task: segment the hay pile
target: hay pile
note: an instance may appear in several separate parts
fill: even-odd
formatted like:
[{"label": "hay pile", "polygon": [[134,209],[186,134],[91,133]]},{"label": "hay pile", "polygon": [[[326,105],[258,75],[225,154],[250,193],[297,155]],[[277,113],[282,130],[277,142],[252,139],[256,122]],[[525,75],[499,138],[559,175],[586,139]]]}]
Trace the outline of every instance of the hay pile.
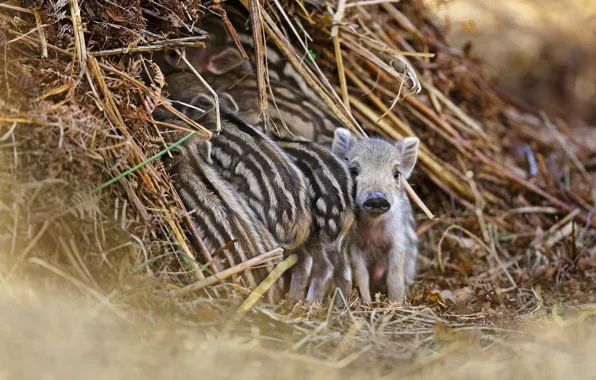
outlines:
[{"label": "hay pile", "polygon": [[[506,327],[540,315],[590,310],[596,302],[596,233],[594,171],[582,165],[595,155],[576,141],[562,122],[550,120],[546,113],[525,113],[494,92],[481,68],[448,42],[441,26],[420,0],[395,2],[360,1],[358,6],[341,1],[328,7],[306,2],[267,2],[261,21],[271,44],[277,44],[293,63],[312,58],[320,70],[296,66],[334,112],[353,129],[392,138],[415,134],[423,141],[419,164],[410,183],[438,219],[430,221],[417,209],[422,256],[418,281],[406,306],[395,308],[381,302],[369,309],[353,300],[350,310],[335,311],[317,306],[262,305],[242,323],[239,334],[261,337],[263,345],[279,346],[290,335],[295,348],[316,357],[358,358],[359,365],[374,357],[411,358],[412,353],[435,349],[445,324],[457,327],[477,326],[485,335],[508,334]],[[0,5],[0,42],[4,49],[0,86],[7,95],[0,102],[0,142],[6,170],[2,172],[1,215],[6,224],[0,244],[8,248],[0,268],[3,283],[17,277],[28,261],[68,280],[92,295],[115,294],[133,277],[155,278],[155,291],[184,287],[208,275],[192,259],[192,234],[186,234],[188,218],[156,154],[168,154],[150,114],[161,89],[145,86],[139,78],[145,63],[139,54],[161,49],[199,44],[205,37],[199,22],[207,7],[218,7],[217,2],[131,0],[116,2],[100,0],[80,2],[58,0],[51,2],[10,2]],[[194,314],[207,307],[213,327],[250,292],[237,286],[217,285],[203,289],[197,296],[177,299],[173,305]],[[249,322],[264,318],[267,328],[256,331]],[[486,344],[495,338],[471,334]],[[297,40],[309,40],[307,53]]]}]

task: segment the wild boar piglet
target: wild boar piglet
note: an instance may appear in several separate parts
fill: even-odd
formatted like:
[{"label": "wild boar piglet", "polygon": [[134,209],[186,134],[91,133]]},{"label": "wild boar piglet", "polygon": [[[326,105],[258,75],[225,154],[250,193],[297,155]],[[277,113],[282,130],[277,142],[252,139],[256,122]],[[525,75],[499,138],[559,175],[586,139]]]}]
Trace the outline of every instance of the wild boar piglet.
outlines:
[{"label": "wild boar piglet", "polygon": [[400,302],[404,299],[406,286],[412,284],[415,276],[418,251],[418,241],[412,208],[399,176],[409,179],[417,160],[419,139],[415,137],[408,137],[393,143],[380,138],[358,138],[345,129],[340,127],[335,133],[333,144],[333,152],[346,159],[350,173],[355,181],[354,196],[356,211],[356,223],[352,232],[350,250],[354,280],[365,303],[371,303],[370,281],[381,280],[386,284],[387,294],[390,301]]},{"label": "wild boar piglet", "polygon": [[[206,80],[215,91],[228,93],[234,97],[239,107],[238,116],[248,123],[276,136],[293,139],[307,139],[318,143],[330,149],[334,130],[342,124],[286,58],[272,43],[265,44],[267,75],[268,118],[264,117],[259,105],[256,66],[255,45],[248,13],[240,3],[228,2],[223,6],[249,59],[244,59],[237,46],[238,41],[228,32],[229,28],[219,15],[207,12],[199,27],[209,33],[209,38],[204,39],[205,47],[184,47],[184,61],[179,54],[183,49],[169,50],[153,53],[153,61],[157,63],[165,75],[177,72],[186,74],[183,83],[187,86],[198,81],[187,62]],[[301,63],[308,66],[310,61],[306,60]]]},{"label": "wild boar piglet", "polygon": [[[290,298],[301,301],[310,282],[306,299],[310,301],[320,301],[326,292],[328,281],[332,278],[344,297],[348,298],[351,287],[351,271],[347,261],[345,238],[354,220],[353,205],[351,193],[352,181],[345,163],[327,149],[311,141],[275,138],[271,141],[285,153],[272,160],[281,165],[286,157],[298,168],[304,179],[310,202],[311,220],[308,236],[302,245],[295,247],[300,260],[292,269],[292,279],[290,289]],[[193,83],[192,78],[187,79],[186,73],[176,73],[167,76],[166,80],[171,93],[170,99],[181,112],[192,119],[202,121],[204,116],[211,114],[214,107],[213,95],[203,86],[198,83]],[[238,114],[237,99],[226,92],[218,92],[218,99],[224,118],[230,113],[238,116],[234,123],[237,126],[250,122]],[[267,177],[274,174],[270,171],[260,170],[252,177],[255,184],[267,182]],[[235,175],[227,171],[224,164],[224,176],[234,182]],[[214,158],[215,162],[223,153],[215,150]],[[259,143],[261,149],[267,145],[265,139]],[[227,155],[234,154],[229,150],[235,146],[229,145]],[[217,135],[214,139],[216,144],[221,138]],[[229,123],[224,120],[224,124],[229,127]],[[249,154],[242,158],[251,158]],[[259,134],[255,130],[254,137]],[[248,183],[242,178],[242,183]],[[267,185],[260,188],[267,189]],[[166,111],[163,116],[168,116]]]},{"label": "wild boar piglet", "polygon": [[[245,201],[255,218],[264,225],[287,254],[294,252],[300,257],[304,256],[302,247],[310,237],[312,219],[310,199],[305,176],[286,152],[275,142],[237,116],[233,109],[233,97],[219,97],[221,130],[217,132],[217,118],[214,111],[215,100],[208,90],[199,86],[185,89],[171,95],[180,102],[173,105],[187,116],[198,121],[201,125],[215,133],[210,140],[209,160],[211,165],[230,185],[232,191]],[[293,270],[291,283],[302,282],[298,272]],[[309,259],[299,261],[304,263],[306,273],[310,272]],[[169,117],[166,112],[160,117]],[[170,75],[166,80],[170,83]]]},{"label": "wild boar piglet", "polygon": [[[347,256],[347,245],[345,240],[354,222],[352,191],[352,179],[344,162],[332,152],[313,142],[300,140],[276,139],[275,141],[293,161],[302,172],[306,180],[312,211],[312,221],[309,237],[301,249],[302,253],[298,264],[293,267],[293,280],[290,286],[290,297],[296,300],[302,299],[310,276],[310,283],[306,301],[321,301],[327,291],[328,280],[332,279],[335,285],[347,300],[352,286],[352,278]],[[341,297],[336,299],[338,304],[342,302]]]},{"label": "wild boar piglet", "polygon": [[[192,222],[202,238],[209,253],[221,251],[213,257],[214,263],[219,272],[279,246],[273,236],[258,219],[246,202],[216,170],[211,156],[212,142],[196,137],[192,137],[176,148],[171,159],[165,159],[166,168],[172,177],[175,188],[192,219]],[[247,288],[254,289],[273,269],[276,262],[269,262],[264,266],[245,271],[241,276]],[[285,288],[283,277],[271,287],[266,294],[267,302],[276,302],[284,296]],[[168,124],[185,125],[177,120],[167,120]],[[206,264],[202,258],[196,258]]]}]

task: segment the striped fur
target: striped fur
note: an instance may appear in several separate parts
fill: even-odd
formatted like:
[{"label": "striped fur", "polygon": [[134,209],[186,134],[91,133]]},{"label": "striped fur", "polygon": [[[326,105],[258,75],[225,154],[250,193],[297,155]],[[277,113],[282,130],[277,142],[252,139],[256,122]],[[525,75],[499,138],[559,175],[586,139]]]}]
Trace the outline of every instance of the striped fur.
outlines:
[{"label": "striped fur", "polygon": [[[311,223],[311,213],[306,183],[302,174],[280,147],[259,131],[229,113],[223,108],[221,115],[222,131],[211,138],[213,146],[211,158],[225,178],[234,186],[234,190],[244,197],[256,216],[267,228],[284,248],[297,254],[299,258],[298,266],[305,271],[292,270],[290,288],[297,289],[296,284],[301,282],[300,274],[309,273],[312,261],[302,248],[307,239]],[[203,126],[215,131],[215,112],[208,112],[199,120]],[[291,292],[290,296],[296,301],[304,298]]]},{"label": "striped fur", "polygon": [[[306,186],[303,176],[279,147],[265,136],[247,124],[222,110],[222,131],[212,137],[211,141],[213,145],[212,154],[214,165],[218,166],[224,176],[246,200],[256,215],[285,249],[295,249],[307,239],[311,219]],[[201,119],[201,124],[215,131],[215,120]],[[209,112],[206,116],[213,115]]]},{"label": "striped fur", "polygon": [[[328,280],[332,276],[337,287],[347,297],[351,288],[351,271],[345,255],[346,247],[344,240],[354,220],[352,196],[351,192],[352,180],[344,163],[328,150],[317,144],[309,141],[278,138],[274,140],[292,160],[295,165],[300,169],[306,180],[312,212],[312,220],[308,240],[297,250],[301,260],[292,268],[292,282],[290,288],[290,297],[295,300],[303,299],[310,273],[312,277],[307,300],[319,300],[323,297]],[[187,104],[175,103],[177,108],[191,118],[199,118],[206,112],[214,108],[213,97],[198,83],[193,83],[194,76],[188,77],[188,73],[175,73],[166,78],[172,99]],[[227,94],[219,93],[220,105],[224,108],[235,106],[236,100]],[[260,186],[260,181],[255,176],[252,186]],[[219,161],[227,164],[227,156]],[[231,179],[231,174],[224,172]],[[245,183],[251,183],[246,178]]]},{"label": "striped fur", "polygon": [[[352,180],[344,163],[328,150],[313,142],[282,139],[275,140],[290,157],[303,173],[307,181],[312,211],[312,221],[309,239],[303,250],[312,257],[312,275],[307,300],[321,300],[324,296],[328,280],[333,277],[335,284],[347,299],[351,288],[351,272],[346,256],[346,245],[345,238],[354,221],[352,194]],[[302,268],[298,265],[293,268],[299,279],[291,284],[297,288],[290,287],[290,297],[302,299],[308,278],[304,272],[306,268]]]},{"label": "striped fur", "polygon": [[[269,110],[269,128],[265,128],[265,123],[258,105],[256,73],[254,66],[255,58],[254,42],[248,19],[248,13],[236,6],[226,4],[225,9],[239,36],[243,46],[249,57],[248,61],[243,60],[220,17],[215,15],[207,15],[203,20],[201,27],[210,33],[211,39],[206,41],[207,48],[185,48],[185,55],[194,68],[199,71],[216,91],[229,93],[238,103],[240,117],[249,123],[280,137],[309,139],[329,148],[333,140],[333,130],[343,125],[328,109],[320,98],[308,85],[287,59],[269,42],[266,50],[270,89],[268,94]],[[155,58],[163,66],[162,71],[169,73],[178,70],[188,70],[185,63],[181,61],[175,51],[170,50]]]},{"label": "striped fur", "polygon": [[[305,179],[301,172],[281,148],[269,138],[230,111],[229,103],[234,101],[231,97],[228,103],[220,101],[220,111],[222,131],[214,135],[211,140],[213,147],[211,155],[222,174],[244,197],[257,216],[267,227],[285,249],[295,249],[305,241],[309,234],[311,213]],[[172,94],[169,98],[178,101],[173,105],[187,116],[200,121],[203,126],[216,131],[216,114],[212,112],[215,103],[211,94],[202,85],[183,80],[185,75],[178,73],[167,76],[166,81]],[[220,96],[220,100],[224,100],[225,96]],[[166,111],[164,116],[171,116]]]},{"label": "striped fur", "polygon": [[355,182],[354,198],[356,213],[356,226],[353,231],[350,247],[350,254],[355,282],[358,287],[363,301],[367,303],[371,302],[370,286],[381,285],[377,290],[386,289],[389,300],[398,302],[403,300],[407,286],[412,284],[415,276],[418,253],[418,241],[415,222],[410,202],[399,177],[409,178],[417,160],[419,140],[414,137],[408,137],[395,143],[391,143],[379,138],[357,138],[344,128],[336,130],[333,145],[333,151],[346,160]]},{"label": "striped fur", "polygon": [[[312,98],[306,94],[310,90],[300,86],[294,76],[288,76],[282,73],[279,80],[270,79],[273,95],[268,94],[269,105],[268,109],[269,119],[269,128],[266,128],[258,105],[256,96],[246,96],[245,94],[258,94],[256,74],[237,72],[226,75],[213,76],[209,78],[211,84],[216,90],[229,93],[237,102],[239,109],[239,116],[264,130],[271,131],[273,136],[296,139],[300,138],[316,142],[327,148],[331,147],[333,131],[343,125],[328,111],[328,107],[317,98]],[[274,76],[273,72],[270,67],[270,75]]]},{"label": "striped fur", "polygon": [[[238,264],[267,251],[274,249],[279,245],[265,227],[255,216],[251,209],[242,198],[237,196],[233,189],[214,168],[210,162],[209,150],[211,143],[198,137],[191,139],[180,145],[174,153],[174,158],[166,161],[168,169],[174,182],[174,186],[187,210],[191,213],[192,219],[209,252],[212,253],[232,241],[238,240],[214,257],[214,263],[219,271]],[[241,275],[247,288],[254,289],[274,267],[275,263],[269,262],[263,267],[246,271]],[[279,279],[265,296],[269,302],[275,302],[283,296],[285,288],[284,279]],[[177,123],[177,120],[168,120],[169,123]]]},{"label": "striped fur", "polygon": [[[213,147],[211,154],[212,159],[223,175],[247,201],[257,216],[285,249],[294,249],[304,243],[309,233],[311,221],[311,211],[305,179],[302,173],[282,149],[268,137],[238,117],[224,103],[220,105],[220,115],[222,130],[214,135],[211,140]],[[176,91],[171,97],[182,102],[173,104],[188,116],[200,121],[203,127],[216,131],[216,114],[212,111],[215,103],[211,94],[203,87],[185,87],[172,79],[172,75],[166,78],[167,83]]]}]

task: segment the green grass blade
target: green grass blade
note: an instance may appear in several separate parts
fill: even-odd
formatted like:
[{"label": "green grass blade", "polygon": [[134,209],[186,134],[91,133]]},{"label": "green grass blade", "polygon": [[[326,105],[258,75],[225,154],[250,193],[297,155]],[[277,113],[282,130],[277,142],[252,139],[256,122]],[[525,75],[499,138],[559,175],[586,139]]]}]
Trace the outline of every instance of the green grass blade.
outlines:
[{"label": "green grass blade", "polygon": [[98,192],[106,188],[112,184],[116,182],[127,175],[137,170],[176,147],[197,133],[195,130],[174,143],[170,146],[163,150],[157,153],[153,156],[141,163],[129,169],[124,172],[92,190],[92,194]]}]

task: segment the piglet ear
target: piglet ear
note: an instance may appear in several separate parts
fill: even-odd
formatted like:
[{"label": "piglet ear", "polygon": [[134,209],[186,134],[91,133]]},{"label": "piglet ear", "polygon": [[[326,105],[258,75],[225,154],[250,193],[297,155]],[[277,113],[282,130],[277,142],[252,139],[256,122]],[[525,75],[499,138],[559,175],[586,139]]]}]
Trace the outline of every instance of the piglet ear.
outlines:
[{"label": "piglet ear", "polygon": [[334,132],[334,138],[332,144],[332,152],[342,158],[346,158],[348,153],[353,146],[356,141],[356,137],[348,129],[342,128],[336,128]]},{"label": "piglet ear", "polygon": [[206,94],[201,93],[202,89],[198,87],[192,87],[174,94],[170,96],[170,100],[173,104],[175,108],[182,112],[185,115],[192,120],[197,120],[210,110],[214,108],[214,102],[212,98]]},{"label": "piglet ear", "polygon": [[206,70],[207,71],[213,74],[218,75],[224,74],[241,65],[245,61],[241,55],[235,47],[231,47],[225,49],[222,51],[211,56],[208,62]]},{"label": "piglet ear", "polygon": [[211,96],[204,94],[200,94],[193,97],[189,104],[189,106],[185,106],[183,111],[187,117],[188,117],[192,120],[197,120],[208,112],[215,108],[215,104],[213,99]]},{"label": "piglet ear", "polygon": [[412,173],[417,160],[419,147],[419,139],[416,137],[407,137],[397,143],[398,146],[401,146],[401,172],[404,177],[408,179]]},{"label": "piglet ear", "polygon": [[240,111],[240,107],[239,106],[235,100],[229,93],[225,92],[220,94],[219,95],[219,100],[220,104],[224,106],[226,110],[232,113],[236,113]]}]

